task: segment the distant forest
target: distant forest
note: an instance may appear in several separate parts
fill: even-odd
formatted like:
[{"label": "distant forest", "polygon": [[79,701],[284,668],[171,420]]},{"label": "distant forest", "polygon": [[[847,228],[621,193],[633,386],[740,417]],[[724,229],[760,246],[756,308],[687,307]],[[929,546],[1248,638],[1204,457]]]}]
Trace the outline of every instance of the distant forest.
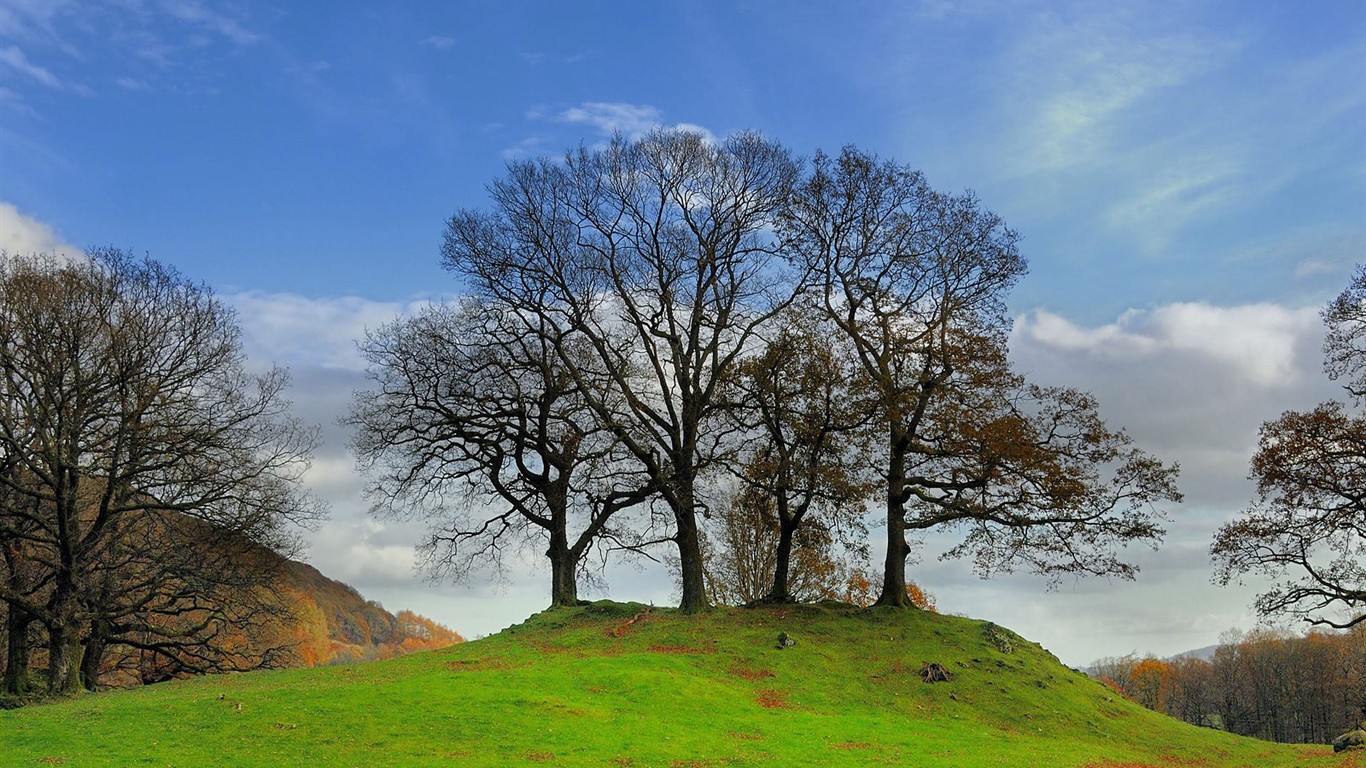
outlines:
[{"label": "distant forest", "polygon": [[1325,743],[1366,718],[1366,625],[1358,624],[1347,632],[1313,632],[1299,637],[1282,631],[1258,630],[1219,645],[1209,660],[1190,655],[1168,659],[1125,657],[1098,660],[1090,673],[1136,703],[1193,724],[1229,731],[1236,734],[1289,743]]}]

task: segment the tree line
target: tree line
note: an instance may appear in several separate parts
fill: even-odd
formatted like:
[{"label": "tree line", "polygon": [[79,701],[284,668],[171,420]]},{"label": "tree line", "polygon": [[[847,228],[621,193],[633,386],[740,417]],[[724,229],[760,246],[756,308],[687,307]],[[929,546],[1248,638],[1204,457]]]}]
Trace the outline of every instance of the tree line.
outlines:
[{"label": "tree line", "polygon": [[1275,741],[1297,743],[1325,743],[1362,722],[1366,713],[1366,632],[1360,624],[1348,632],[1316,631],[1299,637],[1282,630],[1260,629],[1240,637],[1235,635],[1219,645],[1208,659],[1188,655],[1171,659],[1123,657],[1098,660],[1089,672],[1141,705],[1197,725]]},{"label": "tree line", "polygon": [[[746,133],[715,143],[688,132],[658,131],[642,138],[571,151],[564,158],[515,161],[489,186],[491,208],[459,211],[447,221],[442,264],[462,281],[465,298],[374,330],[362,343],[372,386],[356,397],[348,420],[377,514],[429,522],[423,560],[434,574],[461,577],[527,545],[546,548],[554,606],[578,601],[578,580],[611,553],[648,553],[668,544],[685,612],[702,610],[715,596],[756,595],[708,584],[707,551],[734,573],[764,569],[762,600],[786,602],[802,593],[813,550],[867,552],[866,509],[877,504],[885,537],[877,604],[908,606],[906,566],[916,535],[935,529],[959,535],[947,556],[969,558],[982,576],[1023,568],[1055,579],[1076,574],[1133,578],[1123,547],[1160,542],[1165,505],[1179,501],[1175,469],[1134,446],[1127,434],[1104,423],[1094,398],[1076,389],[1033,385],[1008,363],[1006,294],[1027,269],[1015,232],[971,195],[936,192],[917,171],[853,148],[801,162],[776,141]],[[722,533],[708,545],[706,522]]]}]

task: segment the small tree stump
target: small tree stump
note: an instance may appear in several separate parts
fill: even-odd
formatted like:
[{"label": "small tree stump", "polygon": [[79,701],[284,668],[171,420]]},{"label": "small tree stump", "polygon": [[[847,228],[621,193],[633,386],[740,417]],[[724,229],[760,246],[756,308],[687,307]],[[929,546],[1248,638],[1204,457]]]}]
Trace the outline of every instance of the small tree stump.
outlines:
[{"label": "small tree stump", "polygon": [[925,683],[947,682],[951,681],[952,677],[951,673],[941,664],[937,663],[926,663],[920,671],[920,675]]}]

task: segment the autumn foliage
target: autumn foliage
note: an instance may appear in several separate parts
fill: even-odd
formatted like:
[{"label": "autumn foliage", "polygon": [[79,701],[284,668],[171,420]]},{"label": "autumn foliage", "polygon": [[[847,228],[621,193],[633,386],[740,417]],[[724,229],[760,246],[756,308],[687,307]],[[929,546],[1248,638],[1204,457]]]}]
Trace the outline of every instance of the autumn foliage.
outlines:
[{"label": "autumn foliage", "polygon": [[1166,659],[1127,657],[1097,661],[1090,670],[1099,680],[1139,704],[1194,724],[1281,742],[1324,743],[1360,722],[1366,702],[1366,631],[1357,628],[1349,632],[1312,632],[1301,637],[1273,631],[1259,631],[1219,646],[1210,659],[1189,656]]},{"label": "autumn foliage", "polygon": [[[260,621],[220,626],[214,647],[219,652],[256,658],[269,657],[271,667],[309,667],[389,658],[463,642],[461,635],[427,618],[407,610],[392,615],[377,602],[368,601],[349,585],[327,578],[309,565],[284,559],[262,550],[252,556],[269,560],[260,565],[277,573],[272,584],[254,587],[252,593],[237,596],[243,604],[268,606],[271,610],[260,614]],[[98,674],[97,687],[128,687],[194,675],[196,669],[171,655],[147,653],[131,647],[117,646],[106,652]],[[154,617],[165,634],[173,634],[178,622],[194,622],[196,617],[189,615],[178,618],[166,616]],[[42,642],[35,642],[29,669],[42,671],[48,662]],[[0,623],[0,643],[5,642],[4,627]]]},{"label": "autumn foliage", "polygon": [[[876,575],[865,570],[855,572],[848,577],[842,597],[843,601],[862,607],[871,606],[876,601],[881,584]],[[924,590],[915,582],[909,580],[906,585],[906,592],[909,603],[912,607],[934,613],[938,612],[934,595]]]}]

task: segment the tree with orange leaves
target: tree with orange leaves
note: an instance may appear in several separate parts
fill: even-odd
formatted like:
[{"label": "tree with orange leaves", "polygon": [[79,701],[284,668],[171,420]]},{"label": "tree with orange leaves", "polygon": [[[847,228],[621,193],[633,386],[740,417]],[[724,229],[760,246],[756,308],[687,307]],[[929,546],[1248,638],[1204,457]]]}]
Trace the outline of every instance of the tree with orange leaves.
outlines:
[{"label": "tree with orange leaves", "polygon": [[1010,366],[1006,344],[1011,322],[1005,311],[1005,294],[1028,271],[1014,231],[970,194],[954,195],[931,190],[921,173],[849,147],[834,159],[819,153],[785,213],[779,233],[795,259],[813,275],[812,293],[835,332],[854,350],[855,368],[869,394],[873,431],[881,445],[873,456],[884,484],[887,540],[880,604],[908,606],[905,572],[913,535],[928,530],[953,530],[962,536],[946,556],[971,558],[980,576],[1022,568],[1058,579],[1065,575],[1133,576],[1136,567],[1120,558],[1128,543],[1156,544],[1163,534],[1161,504],[1181,500],[1174,481],[1178,471],[1133,446],[1127,434],[1104,424],[1095,399],[1082,391],[1032,385]]},{"label": "tree with orange leaves", "polygon": [[1224,586],[1251,572],[1280,581],[1256,599],[1255,607],[1263,616],[1297,616],[1312,624],[1344,629],[1366,621],[1366,482],[1366,419],[1360,411],[1366,397],[1366,266],[1359,266],[1351,285],[1323,311],[1328,330],[1325,346],[1325,369],[1332,379],[1346,379],[1344,386],[1354,405],[1328,401],[1307,412],[1290,411],[1262,425],[1258,450],[1251,460],[1251,477],[1257,482],[1257,500],[1241,516],[1218,529],[1211,550],[1217,565],[1217,579]]}]

